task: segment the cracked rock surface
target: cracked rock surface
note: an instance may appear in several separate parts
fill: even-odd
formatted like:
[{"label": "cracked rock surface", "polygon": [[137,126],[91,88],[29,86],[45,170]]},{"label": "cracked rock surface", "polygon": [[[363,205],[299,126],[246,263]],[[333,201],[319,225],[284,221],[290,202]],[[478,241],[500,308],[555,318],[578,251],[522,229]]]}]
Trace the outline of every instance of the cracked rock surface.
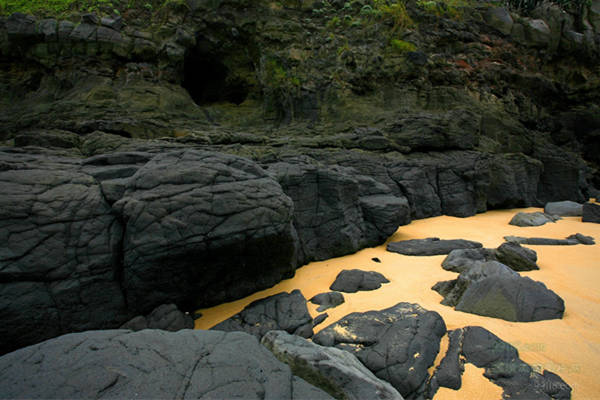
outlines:
[{"label": "cracked rock surface", "polygon": [[391,383],[403,397],[410,399],[418,397],[424,390],[428,377],[428,368],[432,365],[439,350],[440,339],[446,332],[446,325],[438,313],[426,310],[416,304],[408,303],[398,303],[397,305],[384,310],[350,314],[333,324],[325,328],[313,337],[313,342],[323,346],[331,346],[354,353],[360,361],[379,378]]},{"label": "cracked rock surface", "polygon": [[252,336],[239,332],[234,333],[184,330],[175,333],[155,330],[133,332],[126,330],[107,330],[65,335],[36,345],[30,346],[0,357],[0,398],[101,398],[222,399],[233,398],[256,399],[332,399],[329,395],[292,374],[288,366],[280,362]]}]

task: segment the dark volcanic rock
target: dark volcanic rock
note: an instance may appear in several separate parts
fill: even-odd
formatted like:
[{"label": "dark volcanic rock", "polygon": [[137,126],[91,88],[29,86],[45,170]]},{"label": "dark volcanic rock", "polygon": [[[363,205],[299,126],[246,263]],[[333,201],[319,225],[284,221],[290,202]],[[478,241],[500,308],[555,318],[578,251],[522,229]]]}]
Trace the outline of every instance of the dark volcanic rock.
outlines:
[{"label": "dark volcanic rock", "polygon": [[339,273],[330,287],[331,290],[349,293],[354,293],[358,291],[367,291],[379,289],[382,283],[387,283],[390,281],[380,273],[373,271],[364,271],[356,269],[351,270],[344,270]]},{"label": "dark volcanic rock", "polygon": [[172,301],[185,308],[193,308],[239,298],[259,289],[265,288],[293,275],[295,268],[295,233],[292,223],[292,202],[282,191],[280,186],[255,164],[246,159],[222,154],[187,150],[163,153],[154,157],[132,176],[123,197],[112,206],[121,215],[125,224],[123,245],[124,281],[128,303],[143,311],[143,304],[152,305]]},{"label": "dark volcanic rock", "polygon": [[449,254],[452,250],[459,249],[476,249],[482,247],[481,243],[461,239],[441,240],[438,238],[428,238],[426,239],[414,239],[396,242],[392,242],[387,245],[387,251],[394,252],[406,255],[419,256],[427,256]]},{"label": "dark volcanic rock", "polygon": [[462,345],[461,352],[467,362],[471,363],[480,368],[485,368],[484,376],[503,388],[503,398],[518,399],[524,400],[529,399],[570,399],[571,387],[557,375],[544,369],[543,374],[536,372],[527,364],[520,359],[516,348],[500,339],[490,332],[480,327],[466,327],[458,330],[461,337],[460,341]]},{"label": "dark volcanic rock", "polygon": [[443,269],[459,273],[469,269],[473,266],[479,263],[495,260],[494,249],[478,248],[476,249],[457,249],[451,251],[441,264]]},{"label": "dark volcanic rock", "polygon": [[536,245],[579,245],[577,244],[591,245],[595,244],[593,237],[578,233],[569,236],[565,239],[542,238],[532,237],[509,236],[505,236],[504,239],[509,242],[521,244]]},{"label": "dark volcanic rock", "polygon": [[173,304],[159,306],[155,309],[147,316],[138,316],[127,322],[120,327],[120,329],[129,329],[134,331],[138,331],[144,329],[157,329],[175,332],[184,329],[194,329],[194,321],[190,315],[182,312]]},{"label": "dark volcanic rock", "polygon": [[562,318],[564,311],[564,303],[562,299],[542,283],[521,276],[504,265],[496,261],[490,261],[483,263],[479,263],[462,272],[456,280],[439,282],[431,289],[438,291],[444,297],[442,304],[456,306],[457,310],[476,314],[504,319],[510,321],[526,322]]},{"label": "dark volcanic rock", "polygon": [[118,252],[122,235],[122,227],[103,196],[98,182],[90,175],[80,172],[77,161],[49,156],[1,152],[0,185],[2,192],[0,199],[0,319],[1,353],[5,352],[71,331],[117,327],[133,315],[125,308],[125,300],[116,277],[120,270]]},{"label": "dark volcanic rock", "polygon": [[526,212],[519,212],[513,217],[509,223],[510,225],[514,225],[522,227],[536,226],[540,226],[545,224],[549,222],[555,222],[561,218],[559,217],[554,217],[551,215],[540,212],[524,213]]},{"label": "dark volcanic rock", "polygon": [[554,202],[550,202],[545,205],[544,209],[544,213],[552,215],[563,216],[582,216],[583,210],[583,205],[579,203],[567,200],[567,201]]},{"label": "dark volcanic rock", "polygon": [[209,399],[243,398],[306,399],[331,399],[327,394],[293,375],[288,366],[280,362],[252,336],[238,332],[234,333],[186,330],[174,333],[156,330],[133,332],[125,330],[95,331],[65,335],[0,357],[0,398],[158,398],[167,399],[186,398]]},{"label": "dark volcanic rock", "polygon": [[319,313],[326,310],[337,306],[341,304],[345,301],[342,293],[336,292],[328,292],[326,293],[322,293],[314,296],[309,300],[311,303],[320,305],[317,310]]},{"label": "dark volcanic rock", "polygon": [[590,203],[584,203],[583,207],[582,220],[583,222],[587,222],[600,223],[600,204]]},{"label": "dark volcanic rock", "polygon": [[233,331],[243,331],[251,334],[260,339],[269,331],[274,330],[285,330],[286,332],[308,338],[313,335],[312,328],[313,320],[308,311],[306,304],[306,300],[299,290],[295,290],[288,294],[284,292],[262,299],[253,302],[244,308],[241,312],[211,328],[212,330]]},{"label": "dark volcanic rock", "polygon": [[484,376],[503,389],[503,398],[527,400],[532,399],[570,399],[571,387],[557,375],[547,370],[540,374],[520,359],[517,349],[485,329],[477,326],[473,326],[449,331],[450,345],[446,355],[432,377],[429,387],[428,398],[433,398],[440,385],[457,390],[461,385],[461,376],[465,362],[471,363],[480,368],[485,368]]},{"label": "dark volcanic rock", "polygon": [[395,232],[399,226],[410,223],[410,208],[406,198],[393,194],[387,186],[357,172],[350,168],[324,166],[306,157],[302,157],[268,165],[268,170],[281,185],[285,193],[294,201],[294,225],[297,231],[300,244],[299,264],[301,265],[313,260],[321,260],[351,253],[365,247],[379,245]]},{"label": "dark volcanic rock", "polygon": [[340,349],[349,351],[357,356],[359,360],[379,378],[391,383],[405,398],[415,398],[424,390],[422,386],[428,378],[428,368],[432,365],[439,350],[440,339],[446,332],[446,325],[438,313],[425,310],[418,305],[409,303],[400,303],[395,306],[384,310],[350,314],[339,321],[325,328],[313,337],[313,342],[325,346],[334,346]]},{"label": "dark volcanic rock", "polygon": [[495,254],[497,260],[508,266],[515,271],[527,271],[540,269],[537,264],[537,256],[536,252],[530,249],[522,247],[517,243],[505,242],[496,249]]},{"label": "dark volcanic rock", "polygon": [[332,347],[324,347],[297,336],[283,331],[270,331],[262,338],[261,343],[274,354],[276,358],[290,366],[293,374],[299,377],[329,393],[336,398],[340,398],[360,400],[367,399],[392,399],[401,400],[402,396],[388,383],[378,378],[368,369],[351,353]]}]

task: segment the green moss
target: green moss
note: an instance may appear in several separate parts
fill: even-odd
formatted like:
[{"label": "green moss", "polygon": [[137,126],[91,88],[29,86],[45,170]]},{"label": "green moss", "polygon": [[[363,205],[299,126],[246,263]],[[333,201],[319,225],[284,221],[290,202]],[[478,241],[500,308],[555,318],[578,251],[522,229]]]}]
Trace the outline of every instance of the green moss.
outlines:
[{"label": "green moss", "polygon": [[415,45],[409,42],[398,39],[392,39],[390,43],[392,48],[396,51],[402,53],[414,51],[417,49]]},{"label": "green moss", "polygon": [[0,0],[0,15],[9,15],[16,12],[33,15],[48,17],[65,17],[72,13],[79,12],[93,12],[101,15],[120,14],[130,9],[138,9],[150,12],[160,9],[171,3],[183,3],[183,0]]}]

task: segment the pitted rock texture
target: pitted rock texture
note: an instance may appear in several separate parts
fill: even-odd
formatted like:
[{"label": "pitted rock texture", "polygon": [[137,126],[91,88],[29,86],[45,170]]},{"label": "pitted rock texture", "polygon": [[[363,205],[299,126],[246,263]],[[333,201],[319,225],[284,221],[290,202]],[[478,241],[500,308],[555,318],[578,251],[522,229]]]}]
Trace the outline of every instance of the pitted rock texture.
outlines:
[{"label": "pitted rock texture", "polygon": [[465,362],[471,363],[480,368],[485,368],[484,376],[503,389],[503,398],[526,400],[531,399],[566,400],[571,398],[571,387],[556,374],[546,370],[538,372],[520,359],[517,349],[508,343],[503,341],[492,333],[481,327],[475,326],[471,326],[449,331],[450,341],[449,350],[432,377],[428,395],[432,398],[440,386],[458,389],[461,385],[461,376]]},{"label": "pitted rock texture", "polygon": [[332,399],[329,395],[292,374],[288,366],[280,362],[252,336],[239,332],[234,333],[185,330],[174,333],[156,330],[133,332],[126,330],[111,330],[107,331],[93,331],[66,335],[4,355],[0,359],[0,398],[150,398],[173,399],[185,398],[210,399],[242,398],[247,399]]},{"label": "pitted rock texture", "polygon": [[449,254],[452,251],[458,249],[475,249],[483,247],[481,243],[461,239],[441,240],[438,238],[427,238],[425,239],[413,239],[396,242],[392,242],[387,245],[387,251],[393,252],[405,255],[418,256],[428,256]]},{"label": "pitted rock texture", "polygon": [[[282,191],[280,186],[257,165],[246,159],[222,154],[187,150],[158,154],[132,176],[123,197],[113,205],[113,209],[121,215],[124,223],[123,255],[124,261],[124,285],[129,303],[136,304],[144,302],[154,304],[164,299],[191,307],[213,304],[249,294],[259,287],[267,287],[292,276],[295,268],[295,233],[292,223],[292,202]],[[212,284],[216,281],[220,282],[219,287]]]},{"label": "pitted rock texture", "polygon": [[416,398],[424,392],[428,376],[428,369],[433,363],[439,350],[440,339],[446,332],[446,327],[442,318],[435,312],[428,311],[416,304],[400,303],[395,306],[384,310],[350,314],[339,321],[325,328],[313,337],[313,342],[323,346],[333,346],[352,353],[379,378],[391,383],[406,399]]},{"label": "pitted rock texture", "polygon": [[312,336],[313,319],[308,311],[305,298],[299,290],[295,290],[290,293],[283,292],[263,299],[257,300],[248,305],[239,313],[211,328],[212,330],[233,331],[241,331],[246,332],[255,336],[260,340],[268,331],[275,330],[281,330],[307,338]]},{"label": "pitted rock texture", "polygon": [[389,283],[388,279],[380,273],[373,271],[366,271],[355,269],[351,270],[342,270],[337,276],[335,280],[330,287],[330,290],[349,293],[354,293],[360,291],[369,291],[379,289],[383,283]]},{"label": "pitted rock texture", "polygon": [[276,358],[290,366],[293,374],[326,391],[336,398],[342,398],[350,400],[377,399],[388,399],[403,400],[401,394],[388,383],[378,378],[368,369],[351,353],[336,348],[321,346],[295,335],[291,335],[284,331],[270,331],[262,338],[261,343],[274,354]]}]

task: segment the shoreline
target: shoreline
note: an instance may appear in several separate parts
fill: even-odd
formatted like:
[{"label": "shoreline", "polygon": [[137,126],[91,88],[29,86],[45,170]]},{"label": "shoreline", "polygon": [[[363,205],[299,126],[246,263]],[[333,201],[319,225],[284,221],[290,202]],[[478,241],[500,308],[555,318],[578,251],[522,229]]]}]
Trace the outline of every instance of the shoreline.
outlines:
[{"label": "shoreline", "polygon": [[[600,366],[600,295],[597,285],[600,281],[600,245],[549,246],[525,245],[537,252],[540,270],[520,273],[544,284],[564,299],[566,309],[563,319],[522,323],[512,322],[460,312],[439,303],[442,297],[430,287],[439,281],[455,279],[458,274],[441,269],[441,263],[445,256],[413,257],[387,252],[384,244],[378,247],[365,249],[351,255],[310,263],[297,269],[294,277],[283,281],[272,287],[236,301],[201,310],[203,316],[195,322],[196,329],[207,329],[239,312],[252,301],[285,291],[300,289],[307,299],[319,293],[329,291],[329,286],[341,270],[355,268],[380,272],[391,281],[373,292],[344,293],[345,303],[326,311],[330,316],[315,329],[315,333],[351,312],[361,312],[390,307],[402,301],[417,303],[426,309],[438,312],[446,323],[448,330],[471,325],[482,326],[516,347],[522,359],[539,371],[546,369],[558,374],[573,388],[572,399],[579,400],[593,398],[600,389],[595,372]],[[582,223],[580,217],[564,217],[560,221],[537,227],[517,227],[508,224],[513,215],[521,211],[529,212],[542,210],[538,208],[491,211],[466,218],[442,216],[418,220],[402,227],[386,242],[435,236],[444,239],[465,239],[478,241],[488,248],[496,248],[503,242],[506,235],[532,236],[564,239],[568,235],[578,233],[591,236],[600,242],[600,224]],[[448,399],[469,396],[483,396],[495,399],[502,390],[482,376],[480,370],[471,365],[466,365],[463,387],[458,391],[443,388],[436,394],[435,399]],[[309,311],[313,317],[318,316],[317,305],[307,303]],[[379,258],[381,263],[372,262],[373,257]]]}]

